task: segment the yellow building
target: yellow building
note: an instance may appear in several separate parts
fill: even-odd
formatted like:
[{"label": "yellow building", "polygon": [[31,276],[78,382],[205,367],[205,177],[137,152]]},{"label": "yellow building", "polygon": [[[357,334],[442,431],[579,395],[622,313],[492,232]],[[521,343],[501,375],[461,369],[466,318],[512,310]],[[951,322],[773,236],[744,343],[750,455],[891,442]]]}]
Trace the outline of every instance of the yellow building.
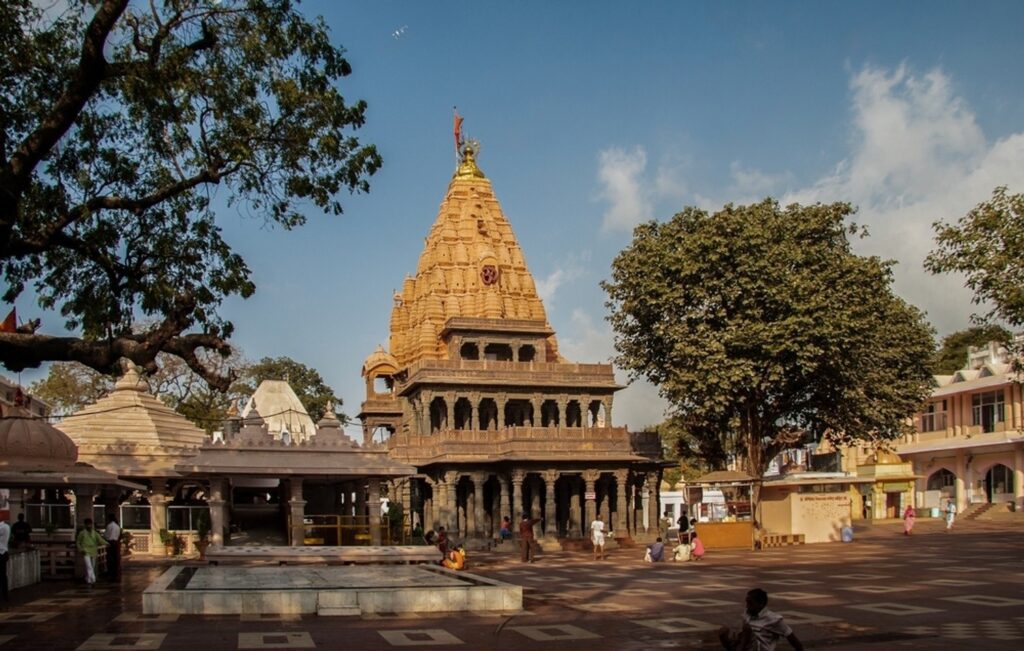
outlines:
[{"label": "yellow building", "polygon": [[916,474],[922,476],[916,483],[916,506],[927,508],[943,507],[949,499],[955,500],[958,512],[978,503],[1005,504],[1013,502],[1018,510],[1024,507],[1024,442],[1020,377],[1013,371],[1006,349],[993,342],[987,346],[970,350],[966,367],[949,376],[936,376],[937,387],[914,420],[916,431],[897,446],[896,451],[905,460],[912,462]]}]

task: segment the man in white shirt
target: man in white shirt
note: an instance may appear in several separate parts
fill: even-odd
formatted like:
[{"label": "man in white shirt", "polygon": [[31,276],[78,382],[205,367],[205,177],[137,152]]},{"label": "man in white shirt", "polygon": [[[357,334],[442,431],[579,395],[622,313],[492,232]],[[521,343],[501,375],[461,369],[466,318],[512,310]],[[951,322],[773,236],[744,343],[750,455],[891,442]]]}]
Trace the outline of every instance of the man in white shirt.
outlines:
[{"label": "man in white shirt", "polygon": [[5,518],[0,521],[0,599],[5,605],[9,601],[7,569],[9,557],[9,547],[11,532],[10,527]]},{"label": "man in white shirt", "polygon": [[740,631],[734,635],[726,626],[719,629],[719,638],[724,648],[730,651],[775,651],[779,638],[786,638],[795,651],[803,651],[804,647],[793,631],[784,621],[781,615],[767,609],[768,595],[763,589],[755,588],[748,592],[746,598],[746,609],[743,616],[743,624]]},{"label": "man in white shirt", "polygon": [[605,538],[604,525],[601,514],[597,514],[591,525],[592,542],[594,549],[594,561],[605,558],[604,545],[605,547]]},{"label": "man in white shirt", "polygon": [[107,573],[110,580],[117,581],[120,577],[120,546],[121,528],[112,512],[107,515],[107,524],[103,536],[107,543]]}]

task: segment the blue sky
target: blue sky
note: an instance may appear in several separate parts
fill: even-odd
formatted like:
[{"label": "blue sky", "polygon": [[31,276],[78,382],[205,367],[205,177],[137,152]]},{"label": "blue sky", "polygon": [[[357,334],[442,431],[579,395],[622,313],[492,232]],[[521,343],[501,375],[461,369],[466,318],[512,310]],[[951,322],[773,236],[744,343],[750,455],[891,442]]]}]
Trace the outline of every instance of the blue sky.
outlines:
[{"label": "blue sky", "polygon": [[[237,324],[234,340],[249,358],[286,355],[319,369],[354,415],[363,396],[360,364],[378,343],[387,344],[392,291],[414,268],[453,169],[452,105],[465,117],[464,131],[482,142],[480,161],[518,237],[566,356],[575,361],[604,361],[614,354],[599,284],[639,221],[668,218],[687,204],[717,210],[724,202],[745,203],[771,195],[786,201],[852,201],[873,235],[858,250],[899,260],[896,290],[926,312],[940,334],[966,326],[973,307],[960,279],[926,277],[920,262],[931,247],[932,221],[957,219],[1002,184],[1024,192],[1024,38],[1024,2],[423,2],[411,1],[335,2],[303,1],[303,12],[323,15],[337,43],[345,47],[355,72],[341,87],[347,98],[368,100],[367,126],[358,135],[377,145],[385,161],[368,195],[349,197],[340,219],[311,214],[308,226],[292,232],[267,227],[235,212],[224,212],[222,223],[229,241],[249,260],[258,289],[254,298],[226,303],[223,313]],[[653,389],[638,383],[618,395],[614,419],[635,429],[662,420],[663,406]]]}]

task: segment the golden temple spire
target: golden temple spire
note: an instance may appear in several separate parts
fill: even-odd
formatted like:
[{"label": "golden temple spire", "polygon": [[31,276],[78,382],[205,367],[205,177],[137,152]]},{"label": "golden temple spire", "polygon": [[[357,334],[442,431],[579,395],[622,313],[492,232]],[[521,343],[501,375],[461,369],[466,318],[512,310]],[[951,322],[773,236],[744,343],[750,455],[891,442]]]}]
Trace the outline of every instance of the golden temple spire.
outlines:
[{"label": "golden temple spire", "polygon": [[478,155],[480,147],[479,142],[475,140],[467,140],[463,144],[460,154],[460,163],[453,177],[456,179],[486,178],[484,174],[479,168],[476,163],[476,156]]}]

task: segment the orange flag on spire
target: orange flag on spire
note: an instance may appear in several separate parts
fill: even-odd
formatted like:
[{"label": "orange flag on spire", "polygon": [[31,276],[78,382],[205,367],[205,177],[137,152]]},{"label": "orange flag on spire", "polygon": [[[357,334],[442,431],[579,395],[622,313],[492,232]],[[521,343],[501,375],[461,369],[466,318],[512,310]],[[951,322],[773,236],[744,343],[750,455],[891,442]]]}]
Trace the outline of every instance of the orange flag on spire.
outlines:
[{"label": "orange flag on spire", "polygon": [[0,325],[0,332],[9,333],[14,333],[17,329],[17,325],[16,308],[14,306],[10,312]]},{"label": "orange flag on spire", "polygon": [[458,153],[461,145],[461,130],[463,119],[458,113],[456,108],[454,109],[454,127],[453,131],[456,153]]}]

